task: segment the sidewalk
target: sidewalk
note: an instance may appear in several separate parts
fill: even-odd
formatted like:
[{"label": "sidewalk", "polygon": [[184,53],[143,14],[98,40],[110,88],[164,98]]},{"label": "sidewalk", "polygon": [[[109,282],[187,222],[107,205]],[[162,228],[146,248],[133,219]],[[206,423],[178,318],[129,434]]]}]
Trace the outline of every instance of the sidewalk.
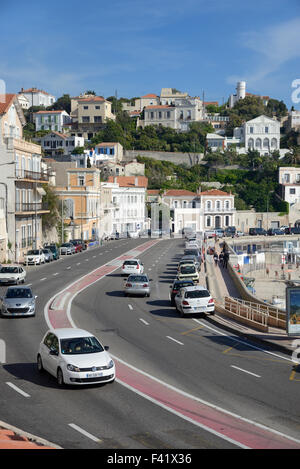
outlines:
[{"label": "sidewalk", "polygon": [[40,438],[23,431],[4,422],[0,421],[0,449],[60,449],[60,447]]},{"label": "sidewalk", "polygon": [[[237,334],[243,337],[273,350],[276,350],[289,355],[296,349],[293,346],[294,338],[289,337],[283,329],[269,327],[268,333],[261,332],[246,326],[217,312],[214,316],[209,316],[208,320],[221,326],[229,331],[233,331]],[[205,267],[206,269],[206,282],[213,296],[220,305],[224,304],[224,297],[227,296],[237,298],[241,298],[226,268],[215,266],[212,255],[206,255]],[[264,293],[264,298],[276,289],[273,282],[275,280],[270,278],[260,289],[259,293]],[[278,283],[283,283],[280,279]]]}]

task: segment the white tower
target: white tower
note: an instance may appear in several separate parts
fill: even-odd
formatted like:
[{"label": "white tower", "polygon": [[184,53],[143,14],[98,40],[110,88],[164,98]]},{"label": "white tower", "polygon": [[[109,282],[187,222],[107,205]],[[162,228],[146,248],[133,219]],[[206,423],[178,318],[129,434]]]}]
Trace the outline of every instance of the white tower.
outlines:
[{"label": "white tower", "polygon": [[237,83],[236,92],[237,90],[237,100],[244,99],[246,95],[246,83],[245,81],[241,81]]}]

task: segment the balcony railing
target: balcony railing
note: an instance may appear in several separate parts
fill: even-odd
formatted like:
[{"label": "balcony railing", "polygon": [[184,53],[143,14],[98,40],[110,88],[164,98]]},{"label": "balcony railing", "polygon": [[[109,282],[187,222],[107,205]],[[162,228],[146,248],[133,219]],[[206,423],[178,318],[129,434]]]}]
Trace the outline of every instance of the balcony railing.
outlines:
[{"label": "balcony railing", "polygon": [[41,172],[37,172],[21,169],[17,169],[15,172],[15,177],[18,179],[28,179],[36,181],[40,181],[47,182],[49,181],[49,176],[47,173]]},{"label": "balcony railing", "polygon": [[48,205],[44,203],[16,203],[15,206],[15,211],[16,213],[33,212],[48,211]]}]

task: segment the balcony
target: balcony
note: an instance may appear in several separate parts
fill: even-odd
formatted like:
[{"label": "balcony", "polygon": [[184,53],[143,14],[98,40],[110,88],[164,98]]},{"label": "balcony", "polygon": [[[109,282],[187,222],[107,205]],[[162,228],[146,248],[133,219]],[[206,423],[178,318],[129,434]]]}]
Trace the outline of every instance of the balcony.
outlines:
[{"label": "balcony", "polygon": [[16,203],[15,206],[15,214],[18,215],[22,215],[26,214],[26,215],[38,213],[40,214],[43,213],[49,213],[50,211],[47,204],[41,203],[24,203],[20,202],[22,203]]},{"label": "balcony", "polygon": [[21,169],[16,169],[15,174],[16,179],[20,180],[24,180],[32,182],[36,182],[47,183],[49,182],[49,176],[47,173],[41,172],[37,172]]}]

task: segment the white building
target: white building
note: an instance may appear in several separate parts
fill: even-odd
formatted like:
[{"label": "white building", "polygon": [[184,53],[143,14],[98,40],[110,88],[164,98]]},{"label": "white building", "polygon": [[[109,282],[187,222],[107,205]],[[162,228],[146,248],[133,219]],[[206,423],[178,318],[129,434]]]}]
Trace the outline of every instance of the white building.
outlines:
[{"label": "white building", "polygon": [[62,154],[67,155],[72,153],[76,147],[84,147],[84,138],[82,137],[73,136],[73,137],[55,131],[50,133],[49,133],[39,139],[39,143],[42,147],[45,153],[48,155],[54,156],[58,154]]},{"label": "white building", "polygon": [[53,111],[41,111],[34,113],[34,119],[36,131],[49,130],[58,132],[62,132],[64,126],[71,123],[71,118],[67,112],[63,110],[55,110]]},{"label": "white building", "polygon": [[[238,148],[241,142],[241,139],[234,136],[235,137],[229,137],[225,136],[215,133],[208,133],[206,137],[207,145],[208,148],[212,151],[222,151],[231,147],[232,146],[236,146],[236,150],[237,152],[241,152],[241,148]],[[242,149],[243,153],[245,150],[243,147]]]},{"label": "white building", "polygon": [[282,190],[281,195],[284,201],[289,202],[290,206],[300,202],[300,168],[292,167],[280,167],[279,170],[279,181],[278,181],[281,185]]},{"label": "white building", "polygon": [[24,90],[24,88],[23,87],[19,93],[19,94],[26,97],[29,103],[29,107],[36,106],[42,106],[47,107],[53,105],[56,100],[56,98],[52,95],[45,91],[37,89],[38,88],[32,88]]},{"label": "white building", "polygon": [[241,141],[244,143],[246,151],[251,150],[257,150],[262,155],[268,155],[272,152],[280,149],[280,122],[264,115],[260,116],[247,122],[240,128],[241,134],[240,132]]},{"label": "white building", "polygon": [[145,205],[148,180],[145,176],[133,176],[129,177],[121,176],[119,177],[110,177],[107,182],[102,182],[102,188],[111,188],[112,206],[117,208],[116,210],[112,210],[112,232],[125,233],[129,231],[141,231],[146,228],[146,207]]},{"label": "white building", "polygon": [[245,81],[241,81],[237,83],[236,90],[236,94],[234,94],[230,95],[229,100],[229,107],[232,108],[240,99],[244,99],[246,95],[246,83]]}]

